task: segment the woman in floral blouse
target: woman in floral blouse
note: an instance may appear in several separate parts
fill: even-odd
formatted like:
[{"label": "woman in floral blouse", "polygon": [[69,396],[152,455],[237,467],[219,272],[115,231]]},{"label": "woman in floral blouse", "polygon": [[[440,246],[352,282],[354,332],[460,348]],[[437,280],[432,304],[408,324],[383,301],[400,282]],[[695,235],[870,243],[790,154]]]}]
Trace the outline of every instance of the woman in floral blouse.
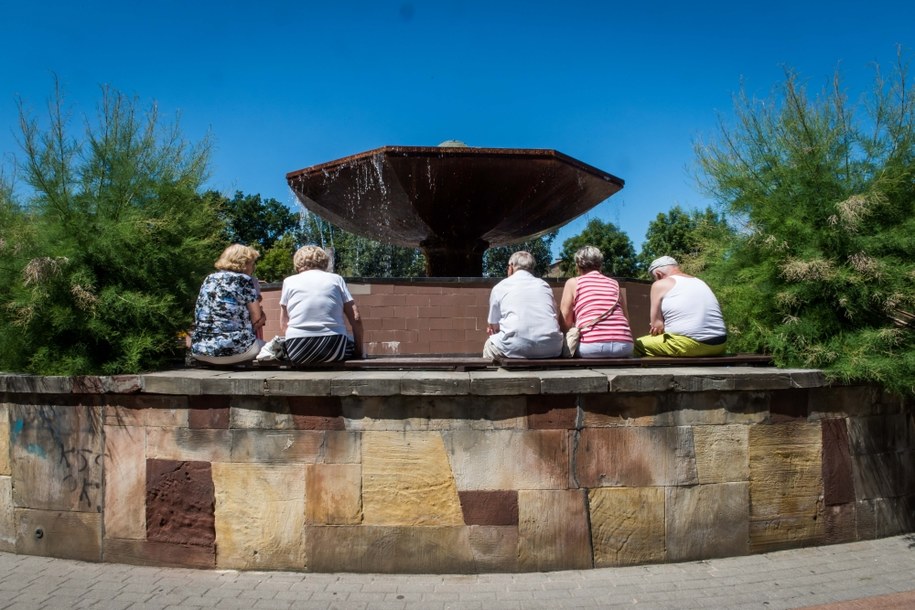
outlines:
[{"label": "woman in floral blouse", "polygon": [[258,300],[258,290],[253,276],[255,263],[260,254],[255,249],[238,244],[234,244],[225,249],[214,265],[217,271],[207,276],[200,289],[195,310],[195,324],[191,336],[191,354],[196,360],[216,364],[231,364],[255,359],[264,342],[256,338],[257,329],[263,326],[266,320],[263,310]]}]

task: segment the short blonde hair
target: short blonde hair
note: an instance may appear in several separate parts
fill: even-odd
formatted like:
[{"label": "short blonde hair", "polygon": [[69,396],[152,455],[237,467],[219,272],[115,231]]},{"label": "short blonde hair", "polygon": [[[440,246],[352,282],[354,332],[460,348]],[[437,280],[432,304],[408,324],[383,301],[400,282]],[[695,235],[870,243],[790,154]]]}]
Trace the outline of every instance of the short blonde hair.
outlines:
[{"label": "short blonde hair", "polygon": [[327,271],[330,259],[326,252],[318,246],[309,245],[299,248],[295,253],[293,259],[294,268],[296,272],[300,272],[315,269]]},{"label": "short blonde hair", "polygon": [[232,271],[242,273],[246,273],[249,265],[254,263],[260,257],[259,252],[252,248],[239,244],[232,244],[225,249],[215,263],[214,267],[219,270]]}]

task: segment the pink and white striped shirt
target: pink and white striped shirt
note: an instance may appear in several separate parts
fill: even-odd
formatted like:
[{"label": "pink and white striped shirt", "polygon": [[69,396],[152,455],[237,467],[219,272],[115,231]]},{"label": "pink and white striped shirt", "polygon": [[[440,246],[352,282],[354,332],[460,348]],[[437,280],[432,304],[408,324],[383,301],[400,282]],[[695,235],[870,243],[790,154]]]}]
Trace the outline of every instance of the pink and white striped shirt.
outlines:
[{"label": "pink and white striped shirt", "polygon": [[[596,270],[578,277],[573,312],[576,326],[580,327],[600,316],[618,301],[620,294],[620,288],[617,281],[603,275]],[[609,316],[590,328],[583,330],[581,337],[581,343],[633,342],[630,328],[620,303]]]}]

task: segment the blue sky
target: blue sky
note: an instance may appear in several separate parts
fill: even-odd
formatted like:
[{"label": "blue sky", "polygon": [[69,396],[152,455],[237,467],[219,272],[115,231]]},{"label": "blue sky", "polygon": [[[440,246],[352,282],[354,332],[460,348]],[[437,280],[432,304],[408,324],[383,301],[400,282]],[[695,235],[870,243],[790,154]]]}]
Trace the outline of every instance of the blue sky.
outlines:
[{"label": "blue sky", "polygon": [[93,117],[104,84],[148,104],[155,102],[167,122],[179,114],[182,133],[194,142],[210,132],[215,142],[209,186],[230,195],[237,189],[298,206],[285,181],[285,173],[385,145],[431,146],[455,138],[472,146],[554,149],[625,179],[625,189],[562,229],[558,242],[581,231],[590,216],[616,223],[639,248],[651,219],[678,204],[687,209],[711,204],[694,181],[693,143],[715,138],[719,117],[728,122],[732,115],[732,96],[743,86],[752,95],[764,97],[783,79],[785,66],[797,70],[814,92],[828,85],[838,68],[849,96],[856,100],[872,84],[874,62],[890,70],[899,44],[911,57],[915,47],[915,2],[898,0],[790,2],[547,1],[380,0],[311,2],[241,1],[76,2],[0,0],[0,155],[17,153],[17,99],[41,116],[57,75],[74,118]]}]

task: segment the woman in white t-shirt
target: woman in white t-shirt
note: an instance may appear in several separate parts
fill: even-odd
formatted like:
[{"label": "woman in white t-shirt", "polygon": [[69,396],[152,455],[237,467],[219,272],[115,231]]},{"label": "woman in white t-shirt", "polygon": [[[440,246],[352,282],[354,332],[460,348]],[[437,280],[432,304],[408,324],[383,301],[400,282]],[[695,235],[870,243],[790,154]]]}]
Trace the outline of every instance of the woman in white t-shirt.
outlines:
[{"label": "woman in white t-shirt", "polygon": [[[357,307],[342,277],[327,271],[329,256],[318,246],[304,246],[295,253],[293,261],[297,274],[284,279],[280,298],[281,312],[280,325],[285,337],[284,349],[287,358],[297,364],[339,361],[362,357],[363,326]],[[344,318],[352,330],[352,337],[348,336]]]}]

